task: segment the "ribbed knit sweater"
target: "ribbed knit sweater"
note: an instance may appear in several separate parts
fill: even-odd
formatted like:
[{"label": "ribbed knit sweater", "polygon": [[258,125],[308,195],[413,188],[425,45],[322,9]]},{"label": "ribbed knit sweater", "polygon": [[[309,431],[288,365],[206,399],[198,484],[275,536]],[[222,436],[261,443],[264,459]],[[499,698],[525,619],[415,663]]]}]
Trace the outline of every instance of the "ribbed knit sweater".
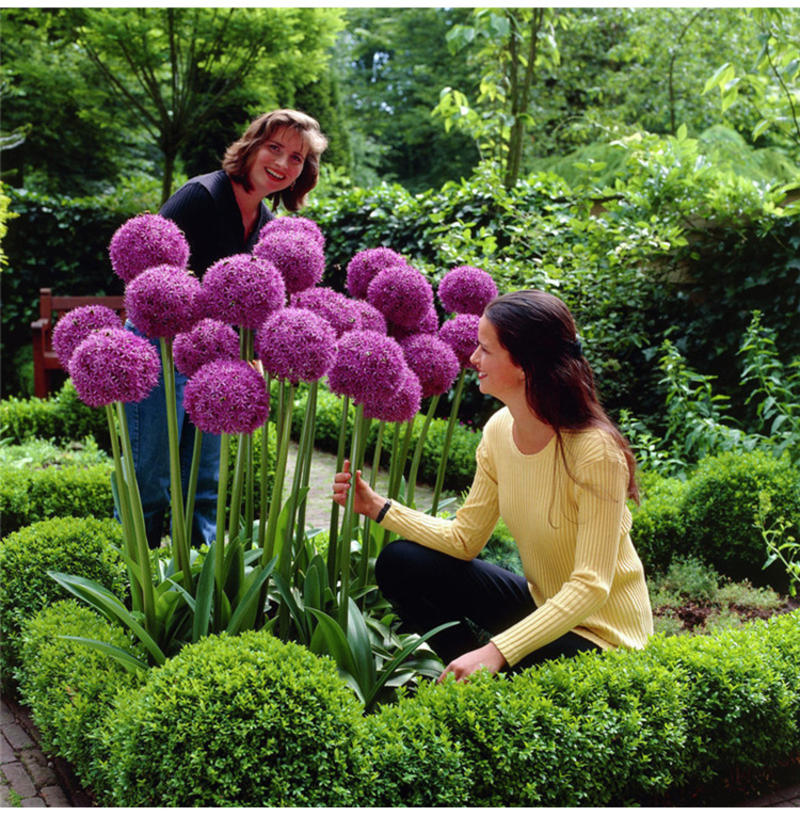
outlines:
[{"label": "ribbed knit sweater", "polygon": [[381,525],[417,543],[464,560],[474,559],[484,546],[501,516],[518,545],[524,573],[537,610],[492,639],[511,667],[532,652],[572,630],[604,649],[620,646],[641,648],[653,630],[651,609],[642,565],[629,536],[632,520],[626,501],[628,469],[623,453],[610,434],[600,429],[563,433],[563,456],[554,437],[540,453],[527,455],[520,452],[512,437],[513,417],[504,407],[487,422],[476,455],[476,474],[467,499],[452,520],[436,518],[393,502]]}]

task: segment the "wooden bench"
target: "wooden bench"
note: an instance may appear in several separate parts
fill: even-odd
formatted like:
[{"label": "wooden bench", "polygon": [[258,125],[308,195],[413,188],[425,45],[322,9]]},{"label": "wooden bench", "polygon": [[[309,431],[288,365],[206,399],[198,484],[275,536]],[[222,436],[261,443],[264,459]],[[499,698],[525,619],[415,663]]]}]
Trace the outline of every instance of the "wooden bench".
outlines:
[{"label": "wooden bench", "polygon": [[34,370],[34,394],[38,397],[46,398],[50,389],[49,372],[63,369],[52,347],[52,330],[58,318],[66,312],[78,307],[88,305],[103,305],[116,311],[124,322],[125,318],[124,296],[53,296],[51,288],[41,288],[40,293],[40,318],[31,324],[32,334]]}]

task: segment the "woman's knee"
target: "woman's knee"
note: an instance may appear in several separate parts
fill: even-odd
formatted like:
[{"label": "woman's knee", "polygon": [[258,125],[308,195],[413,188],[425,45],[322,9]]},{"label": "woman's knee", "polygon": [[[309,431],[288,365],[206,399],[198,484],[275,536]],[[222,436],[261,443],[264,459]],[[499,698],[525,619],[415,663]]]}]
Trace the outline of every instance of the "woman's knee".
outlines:
[{"label": "woman's knee", "polygon": [[375,566],[375,574],[378,585],[382,593],[388,597],[394,597],[405,587],[409,587],[409,580],[418,575],[425,568],[420,565],[420,550],[425,550],[421,546],[410,541],[399,539],[391,542],[384,547],[378,556]]}]

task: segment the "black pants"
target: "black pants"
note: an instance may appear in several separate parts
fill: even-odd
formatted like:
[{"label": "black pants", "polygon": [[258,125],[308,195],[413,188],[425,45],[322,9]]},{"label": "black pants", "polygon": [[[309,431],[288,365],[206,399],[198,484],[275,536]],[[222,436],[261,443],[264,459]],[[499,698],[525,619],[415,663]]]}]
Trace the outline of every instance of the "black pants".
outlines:
[{"label": "black pants", "polygon": [[[464,561],[406,540],[395,540],[385,547],[378,557],[375,570],[379,588],[386,598],[392,602],[403,623],[402,630],[421,634],[445,622],[458,621],[458,625],[449,628],[429,639],[430,645],[446,664],[461,655],[485,645],[491,637],[503,631],[533,612],[536,607],[523,577],[479,559]],[[516,672],[555,657],[572,656],[581,651],[601,649],[589,640],[570,632],[528,655],[509,670]]]}]

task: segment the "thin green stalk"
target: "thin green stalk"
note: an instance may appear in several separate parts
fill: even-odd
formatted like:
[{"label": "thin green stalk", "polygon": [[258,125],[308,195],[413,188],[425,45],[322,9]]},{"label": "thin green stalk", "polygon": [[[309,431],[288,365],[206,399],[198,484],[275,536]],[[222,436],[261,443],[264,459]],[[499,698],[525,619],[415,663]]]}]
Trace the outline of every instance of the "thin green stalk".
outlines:
[{"label": "thin green stalk", "polygon": [[[361,586],[365,585],[367,580],[369,560],[375,554],[371,550],[371,542],[370,535],[371,519],[365,515],[363,526],[362,541],[362,552],[360,569],[359,574]],[[373,455],[372,469],[370,476],[370,486],[374,489],[376,485],[380,465],[383,439],[386,423],[382,420],[378,426],[377,437]]]},{"label": "thin green stalk", "polygon": [[182,580],[185,589],[191,591],[190,559],[185,534],[185,518],[180,470],[179,439],[177,423],[177,406],[175,384],[175,373],[173,365],[172,344],[171,338],[161,338],[160,343],[166,400],[167,420],[170,461],[172,536],[173,558],[183,576]]},{"label": "thin green stalk", "polygon": [[[254,511],[253,446],[252,434],[248,434],[246,442],[244,464],[245,472],[244,504],[245,508],[244,518],[245,530],[243,543],[250,547],[253,539]],[[244,359],[249,361],[254,359],[254,330],[242,327],[240,331],[243,345]]]},{"label": "thin green stalk", "polygon": [[[308,428],[308,433],[306,439],[305,448],[298,452],[298,461],[295,466],[297,471],[300,467],[300,455],[302,451],[302,467],[299,485],[300,490],[309,486],[311,462],[312,462],[315,436],[319,381],[315,381],[309,384],[306,408],[303,424],[303,434]],[[305,534],[305,520],[307,504],[307,492],[298,506],[296,528],[296,552],[300,551]]]},{"label": "thin green stalk", "polygon": [[445,436],[443,448],[437,471],[431,510],[431,516],[436,515],[445,477],[449,451],[461,401],[467,368],[462,368],[457,383]]},{"label": "thin green stalk", "polygon": [[124,454],[123,464],[126,465],[124,478],[129,491],[131,511],[135,533],[137,551],[138,555],[137,562],[140,568],[143,606],[147,632],[157,640],[156,613],[150,556],[139,489],[133,464],[133,457],[127,420],[123,404],[117,401],[116,405]]},{"label": "thin green stalk", "polygon": [[243,492],[244,475],[247,457],[247,439],[250,435],[241,433],[237,435],[237,450],[231,497],[230,512],[228,523],[228,538],[230,542],[237,536],[240,527],[241,511]]},{"label": "thin green stalk", "polygon": [[[338,548],[339,506],[336,502],[332,502],[327,560],[328,560],[329,585],[335,589],[336,584]],[[337,451],[336,472],[341,472],[343,468],[347,435],[350,403],[349,398],[345,395],[342,399],[342,407]]]},{"label": "thin green stalk", "polygon": [[430,424],[439,401],[441,395],[437,394],[431,398],[419,439],[416,446],[408,478],[406,503],[410,506],[413,506],[414,495],[418,471],[424,444]]},{"label": "thin green stalk", "polygon": [[[261,445],[260,468],[261,479],[260,490],[259,525],[258,540],[258,548],[263,549],[266,538],[266,530],[269,502],[269,494],[267,490],[267,476],[269,468],[269,422],[266,422],[260,430],[262,442]],[[266,383],[268,394],[270,391],[270,381],[269,376],[266,376]]]},{"label": "thin green stalk", "polygon": [[186,500],[186,507],[185,511],[186,515],[186,535],[187,541],[191,546],[194,508],[199,471],[200,454],[202,446],[203,432],[194,426],[194,438],[192,458]]},{"label": "thin green stalk", "polygon": [[[120,518],[123,531],[123,541],[127,555],[134,563],[138,563],[137,553],[136,536],[131,512],[129,490],[124,474],[120,444],[112,404],[105,406],[111,441],[120,509]],[[139,579],[135,578],[133,572],[129,569],[132,603],[133,611],[143,611],[143,597]]]},{"label": "thin green stalk", "polygon": [[215,553],[215,581],[219,593],[223,590],[224,582],[225,534],[227,497],[227,490],[230,450],[229,434],[223,433],[220,440],[221,446],[219,472],[219,479],[217,499]]}]

